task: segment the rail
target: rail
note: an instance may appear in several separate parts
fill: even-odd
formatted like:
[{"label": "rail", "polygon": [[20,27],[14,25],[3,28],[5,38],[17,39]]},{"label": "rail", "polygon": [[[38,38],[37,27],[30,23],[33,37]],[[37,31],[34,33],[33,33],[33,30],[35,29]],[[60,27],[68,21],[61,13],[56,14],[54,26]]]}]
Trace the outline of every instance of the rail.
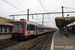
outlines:
[{"label": "rail", "polygon": [[28,48],[25,50],[44,50],[45,47],[47,43],[54,33],[55,32],[52,32],[48,34],[47,35],[36,42]]},{"label": "rail", "polygon": [[[9,46],[19,43],[20,41],[17,41],[17,40],[6,39],[6,40],[4,40],[4,41],[3,40],[0,42],[0,50],[4,48],[9,47]],[[3,41],[3,42],[2,41]]]}]

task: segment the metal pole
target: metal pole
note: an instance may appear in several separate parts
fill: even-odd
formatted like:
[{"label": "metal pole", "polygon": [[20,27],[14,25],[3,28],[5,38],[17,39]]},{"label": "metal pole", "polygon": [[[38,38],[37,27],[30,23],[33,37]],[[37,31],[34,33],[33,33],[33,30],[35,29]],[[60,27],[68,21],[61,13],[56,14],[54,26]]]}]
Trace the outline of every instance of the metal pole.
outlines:
[{"label": "metal pole", "polygon": [[27,21],[29,21],[29,9],[27,9]]},{"label": "metal pole", "polygon": [[67,21],[66,24],[66,37],[68,37],[67,28]]},{"label": "metal pole", "polygon": [[63,5],[62,8],[62,17],[64,17],[64,16]]},{"label": "metal pole", "polygon": [[44,15],[43,13],[42,24],[43,26],[44,24]]},{"label": "metal pole", "polygon": [[13,15],[13,19],[14,21],[14,17]]},{"label": "metal pole", "polygon": [[[13,17],[13,20],[15,20],[15,16],[14,16]],[[14,12],[13,10],[13,16],[14,15]]]}]

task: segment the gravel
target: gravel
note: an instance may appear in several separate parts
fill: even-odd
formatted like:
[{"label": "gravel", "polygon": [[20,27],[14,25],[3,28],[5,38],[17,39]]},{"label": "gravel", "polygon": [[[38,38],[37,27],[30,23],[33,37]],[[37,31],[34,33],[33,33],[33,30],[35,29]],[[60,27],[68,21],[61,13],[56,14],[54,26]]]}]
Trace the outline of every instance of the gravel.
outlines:
[{"label": "gravel", "polygon": [[50,50],[51,47],[52,37],[48,42],[45,48],[45,50]]},{"label": "gravel", "polygon": [[46,35],[41,35],[43,36],[39,36],[35,38],[28,40],[18,43],[9,47],[2,49],[3,50],[25,50],[31,45],[41,38],[45,36]]}]

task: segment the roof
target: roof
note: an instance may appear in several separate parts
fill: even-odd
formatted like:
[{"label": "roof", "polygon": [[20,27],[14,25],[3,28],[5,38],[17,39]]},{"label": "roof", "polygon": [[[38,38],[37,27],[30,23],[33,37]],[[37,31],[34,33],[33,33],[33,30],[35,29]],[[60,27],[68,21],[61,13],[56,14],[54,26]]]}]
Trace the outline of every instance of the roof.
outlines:
[{"label": "roof", "polygon": [[39,27],[47,27],[49,26],[42,25],[36,22],[28,21],[27,22],[28,24],[37,25]]},{"label": "roof", "polygon": [[27,21],[28,24],[37,25],[38,27],[39,24],[35,22],[29,21]]},{"label": "roof", "polygon": [[68,25],[69,24],[73,22],[75,22],[75,16],[73,17],[56,17],[55,19],[56,25],[58,28],[63,27],[66,25],[66,21]]},{"label": "roof", "polygon": [[11,23],[15,21],[13,20],[0,17],[0,25],[6,25],[13,26],[13,23]]}]

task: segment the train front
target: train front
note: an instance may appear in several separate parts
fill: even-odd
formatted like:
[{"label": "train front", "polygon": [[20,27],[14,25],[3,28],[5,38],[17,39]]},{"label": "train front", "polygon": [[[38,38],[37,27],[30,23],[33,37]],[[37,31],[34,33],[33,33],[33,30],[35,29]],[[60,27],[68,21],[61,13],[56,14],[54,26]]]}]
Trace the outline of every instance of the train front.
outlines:
[{"label": "train front", "polygon": [[14,24],[13,29],[12,38],[20,38],[24,37],[26,28],[26,21],[25,20],[21,20],[19,21],[15,21]]}]

